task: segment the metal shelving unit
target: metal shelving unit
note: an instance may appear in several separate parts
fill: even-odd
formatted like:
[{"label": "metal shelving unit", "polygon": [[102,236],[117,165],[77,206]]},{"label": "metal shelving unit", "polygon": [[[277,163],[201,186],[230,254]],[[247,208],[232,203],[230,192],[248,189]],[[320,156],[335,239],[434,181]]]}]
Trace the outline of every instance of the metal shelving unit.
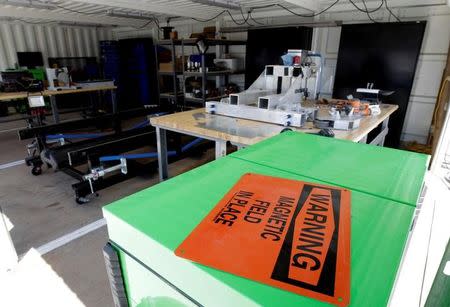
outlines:
[{"label": "metal shelving unit", "polygon": [[[184,73],[181,71],[177,71],[176,62],[176,46],[182,43],[178,40],[159,40],[155,45],[155,54],[158,82],[159,102],[161,107],[161,100],[168,100],[170,104],[174,105],[176,109],[183,100],[183,93],[177,85],[178,81],[178,76]],[[159,65],[158,46],[169,46],[171,51],[172,68],[171,72],[159,71]],[[173,83],[171,92],[161,92],[160,83],[160,79],[162,76],[171,77]]]},{"label": "metal shelving unit", "polygon": [[[169,46],[172,54],[172,72],[159,72],[159,61],[157,51],[156,53],[156,57],[158,72],[158,79],[162,76],[172,76],[173,84],[173,90],[169,93],[163,92],[159,94],[161,104],[161,99],[167,99],[169,100],[178,107],[182,106],[182,108],[188,107],[185,102],[195,103],[198,106],[203,106],[207,100],[216,100],[227,96],[223,95],[216,97],[206,97],[206,89],[208,77],[224,77],[224,83],[227,84],[230,75],[243,74],[245,71],[231,71],[227,70],[215,71],[206,71],[205,58],[204,54],[201,55],[201,72],[185,71],[185,46],[195,46],[197,41],[196,39],[184,39],[182,40],[159,40],[155,46]],[[202,79],[201,98],[191,97],[186,97],[186,87],[185,82],[187,77],[198,77]],[[206,38],[205,43],[210,46],[214,46],[217,48],[225,47],[224,53],[221,49],[216,49],[216,54],[229,53],[229,46],[236,45],[245,45],[247,41],[235,40],[207,39]],[[181,46],[181,54],[183,71],[176,71],[176,60],[177,56],[176,51],[176,46]],[[181,76],[181,88],[177,87],[178,76]]]}]

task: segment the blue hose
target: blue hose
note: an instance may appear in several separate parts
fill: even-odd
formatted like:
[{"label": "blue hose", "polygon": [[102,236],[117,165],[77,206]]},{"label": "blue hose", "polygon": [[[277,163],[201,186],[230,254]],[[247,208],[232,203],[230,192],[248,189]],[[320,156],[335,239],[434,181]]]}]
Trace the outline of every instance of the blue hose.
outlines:
[{"label": "blue hose", "polygon": [[[157,152],[149,152],[149,153],[129,154],[120,155],[108,156],[100,157],[99,161],[102,162],[119,160],[123,158],[128,159],[136,159],[151,158],[155,158],[158,156]],[[173,151],[168,151],[168,156],[175,156],[177,152]]]},{"label": "blue hose", "polygon": [[[149,153],[127,154],[123,155],[107,156],[100,157],[99,161],[101,162],[112,161],[120,160],[121,158],[130,159],[156,158],[158,156],[157,152],[149,152]],[[200,138],[196,138],[196,139],[185,145],[181,148],[181,152],[184,152],[190,149],[200,143],[204,139]],[[169,156],[167,157],[175,156],[177,155],[176,151],[168,151],[167,155]]]},{"label": "blue hose", "polygon": [[[84,134],[57,134],[47,135],[46,138],[48,140],[52,140],[64,138],[65,139],[83,139],[96,138],[107,135],[109,134],[105,133],[86,133]],[[126,131],[141,128],[148,126],[150,123],[148,119],[145,119],[145,120],[134,125],[130,128],[124,131]],[[159,116],[167,114],[167,112],[161,112],[152,114],[150,115],[154,116]]]},{"label": "blue hose", "polygon": [[194,146],[198,144],[204,140],[201,138],[196,138],[196,139],[185,145],[181,148],[181,152],[184,152],[190,149]]},{"label": "blue hose", "polygon": [[131,130],[145,127],[149,125],[150,123],[148,119],[145,120],[134,125],[128,129],[127,130],[127,131]]},{"label": "blue hose", "polygon": [[83,139],[96,138],[101,137],[107,135],[106,133],[86,133],[84,134],[61,134],[47,135],[46,138],[48,140],[52,140],[64,138],[65,139]]}]

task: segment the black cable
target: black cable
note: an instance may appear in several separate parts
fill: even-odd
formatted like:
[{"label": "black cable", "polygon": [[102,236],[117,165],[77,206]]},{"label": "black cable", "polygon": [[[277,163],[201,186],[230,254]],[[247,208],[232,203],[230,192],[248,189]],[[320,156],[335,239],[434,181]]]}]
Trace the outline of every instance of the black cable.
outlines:
[{"label": "black cable", "polygon": [[248,21],[247,23],[248,17],[246,20],[244,16],[242,17],[244,18],[243,22],[239,23],[241,22],[236,21],[233,16],[229,10],[225,10],[225,11],[230,17],[235,24],[240,25],[248,24]]},{"label": "black cable", "polygon": [[226,10],[224,10],[222,11],[213,17],[208,19],[200,19],[192,17],[190,18],[193,20],[200,22],[208,22],[213,20],[217,18],[222,15],[222,14],[226,12]]},{"label": "black cable", "polygon": [[[250,12],[251,11],[277,6],[283,9],[296,16],[301,17],[314,17],[319,15],[327,11],[333,7],[339,2],[342,0],[336,0],[336,1],[331,4],[331,5],[320,11],[316,13],[306,15],[297,13],[279,3],[275,4],[270,4],[262,6],[257,6],[249,8]],[[246,20],[243,15],[244,21],[245,22],[237,22],[234,18],[229,10],[224,10],[219,13],[213,17],[206,19],[190,18],[192,19],[199,22],[208,22],[213,20],[225,13],[227,13],[230,17],[233,22],[238,25],[243,25],[249,22],[247,22],[250,15],[250,13]]]},{"label": "black cable", "polygon": [[[368,10],[365,0],[361,0],[365,8],[365,11],[368,17],[372,22],[377,23],[379,23],[375,20],[374,20],[370,14],[370,12]],[[349,1],[353,3],[352,0]]]},{"label": "black cable", "polygon": [[136,29],[141,29],[146,27],[151,23],[155,21],[152,19],[150,20],[141,26],[137,27],[132,27]]},{"label": "black cable", "polygon": [[385,1],[385,6],[389,13],[394,17],[395,17],[395,19],[399,22],[401,22],[400,18],[392,12],[390,8],[388,6],[387,0],[383,0]]},{"label": "black cable", "polygon": [[265,24],[254,19],[252,15],[252,11],[250,9],[249,13],[250,19],[257,24],[261,25],[265,25]]},{"label": "black cable", "polygon": [[362,12],[367,14],[368,13],[373,13],[381,9],[385,1],[386,0],[381,0],[381,2],[379,6],[378,7],[371,10],[368,10],[368,9],[364,2],[363,4],[365,7],[365,9],[360,8],[353,0],[349,0],[350,3],[358,10]]},{"label": "black cable", "polygon": [[248,21],[250,17],[250,13],[248,11],[247,13],[247,17],[245,17],[241,6],[240,9],[241,15],[246,24],[250,25],[248,26],[254,26],[248,22]]},{"label": "black cable", "polygon": [[[106,10],[98,13],[92,13],[80,11],[69,8],[56,4],[55,3],[55,7],[71,12],[80,14],[85,15],[97,15],[101,13],[107,15],[107,11]],[[154,16],[149,16],[150,20],[142,25],[137,27],[132,27],[136,29],[141,29],[146,27],[153,22],[159,30],[161,30],[158,19]],[[38,1],[41,2],[43,1]]]},{"label": "black cable", "polygon": [[279,3],[273,5],[280,7],[285,10],[296,16],[301,17],[314,17],[319,15],[327,11],[336,5],[341,0],[336,0],[336,1],[331,4],[331,5],[320,11],[316,13],[308,14],[309,15],[301,14],[297,13]]}]

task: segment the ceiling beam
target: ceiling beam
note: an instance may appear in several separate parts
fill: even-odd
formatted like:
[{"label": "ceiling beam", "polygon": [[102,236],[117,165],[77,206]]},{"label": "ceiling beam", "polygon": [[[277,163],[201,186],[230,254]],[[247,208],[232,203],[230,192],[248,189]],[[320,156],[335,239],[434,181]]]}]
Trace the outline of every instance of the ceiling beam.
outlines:
[{"label": "ceiling beam", "polygon": [[[389,8],[403,8],[424,7],[441,6],[446,4],[446,0],[389,0],[388,2]],[[339,12],[352,11],[357,9],[349,2],[345,1],[337,4],[327,12]],[[366,1],[366,4],[369,10],[379,7],[381,0],[373,0],[371,1]],[[335,1],[329,1],[321,5],[325,8]],[[363,5],[361,1],[357,1],[354,3],[363,9]],[[385,9],[385,5],[383,5],[382,8]]]},{"label": "ceiling beam", "polygon": [[0,17],[7,18],[13,18],[26,20],[33,19],[40,19],[48,21],[76,23],[83,24],[104,25],[112,26],[110,25],[127,26],[140,26],[144,21],[133,20],[121,18],[116,18],[98,15],[86,15],[56,12],[53,10],[46,10],[5,6],[0,5]]},{"label": "ceiling beam", "polygon": [[[388,0],[389,8],[426,7],[440,6],[445,5],[448,0]],[[276,17],[295,16],[283,9],[274,9],[272,10],[257,10],[252,12],[252,16],[255,18],[269,18]],[[325,13],[352,12],[359,13],[353,5],[347,1],[342,1],[342,4],[338,3]],[[366,4],[369,10],[376,8],[381,4],[381,0],[374,0],[368,1],[366,0]],[[317,11],[326,8],[336,1],[335,0],[331,0],[322,3]],[[313,13],[307,11],[303,8],[300,8],[291,10],[299,14],[308,15]],[[233,14],[234,19],[242,21],[242,15],[239,13]],[[224,16],[224,20],[229,21],[232,19],[228,16]],[[356,4],[362,5],[361,1],[355,1]],[[383,4],[383,10],[386,8]]]},{"label": "ceiling beam", "polygon": [[285,0],[285,1],[312,12],[316,12],[320,10],[319,9],[320,1],[316,0]]},{"label": "ceiling beam", "polygon": [[[158,2],[146,0],[125,1],[123,0],[77,0],[77,2],[89,4],[102,5],[118,8],[125,9],[137,10],[152,13],[165,14],[171,16],[193,17],[198,18],[204,18],[204,12],[201,10],[188,9],[180,7],[176,3],[172,3],[172,1]],[[192,3],[193,6],[197,6],[199,4]]]}]

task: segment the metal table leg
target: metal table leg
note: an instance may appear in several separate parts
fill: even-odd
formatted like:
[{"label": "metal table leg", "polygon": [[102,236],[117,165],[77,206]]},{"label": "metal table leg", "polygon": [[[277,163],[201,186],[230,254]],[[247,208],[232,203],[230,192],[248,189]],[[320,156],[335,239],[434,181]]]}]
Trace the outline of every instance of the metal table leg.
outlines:
[{"label": "metal table leg", "polygon": [[112,108],[112,112],[114,115],[117,111],[117,106],[116,93],[114,89],[111,89],[111,100]]},{"label": "metal table leg", "polygon": [[367,142],[367,135],[366,135],[357,143],[361,143],[366,144]]},{"label": "metal table leg", "polygon": [[385,138],[388,133],[389,129],[388,130],[389,118],[391,117],[388,117],[383,121],[382,126],[382,130],[384,133],[384,134],[381,139],[379,145],[380,146],[384,146]]},{"label": "metal table leg", "polygon": [[222,157],[226,156],[227,152],[227,143],[226,141],[216,140],[215,143],[215,159],[218,159]]},{"label": "metal table leg", "polygon": [[156,127],[157,148],[158,156],[158,164],[159,180],[162,181],[166,180],[168,177],[168,164],[167,149],[167,145],[166,130],[162,129],[163,128]]},{"label": "metal table leg", "polygon": [[382,122],[381,127],[381,132],[372,140],[370,144],[373,145],[380,146],[384,146],[384,144],[385,138],[389,131],[388,125],[389,121],[389,117],[388,117]]},{"label": "metal table leg", "polygon": [[59,114],[56,102],[56,97],[52,95],[50,97],[49,95],[50,101],[54,123],[59,123]]}]

